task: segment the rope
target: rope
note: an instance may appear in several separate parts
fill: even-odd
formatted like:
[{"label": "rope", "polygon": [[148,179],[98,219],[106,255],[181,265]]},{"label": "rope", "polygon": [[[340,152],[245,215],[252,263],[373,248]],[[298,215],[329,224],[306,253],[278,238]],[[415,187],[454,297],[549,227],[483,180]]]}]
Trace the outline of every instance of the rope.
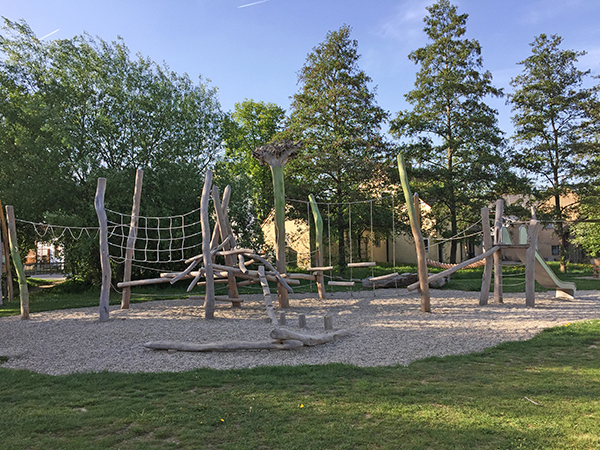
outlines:
[{"label": "rope", "polygon": [[[88,238],[92,238],[92,234],[89,232],[93,231],[94,238],[98,236],[99,231],[99,227],[84,227],[66,226],[43,223],[27,221],[19,219],[15,219],[15,221],[30,225],[32,225],[35,232],[42,239],[46,237],[50,233],[53,240],[62,238],[68,232],[72,239],[79,240],[85,232]],[[55,233],[55,229],[63,230],[58,235]],[[78,230],[74,233],[72,230]]]}]

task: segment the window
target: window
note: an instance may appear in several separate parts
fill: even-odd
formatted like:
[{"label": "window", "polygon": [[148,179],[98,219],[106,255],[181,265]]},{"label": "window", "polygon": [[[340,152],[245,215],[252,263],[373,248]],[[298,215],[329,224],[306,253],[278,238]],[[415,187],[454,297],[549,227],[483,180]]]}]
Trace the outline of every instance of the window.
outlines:
[{"label": "window", "polygon": [[429,238],[424,238],[423,241],[424,239],[425,252],[428,253],[429,253]]},{"label": "window", "polygon": [[557,256],[559,255],[560,247],[559,245],[552,245],[552,254],[553,256]]}]

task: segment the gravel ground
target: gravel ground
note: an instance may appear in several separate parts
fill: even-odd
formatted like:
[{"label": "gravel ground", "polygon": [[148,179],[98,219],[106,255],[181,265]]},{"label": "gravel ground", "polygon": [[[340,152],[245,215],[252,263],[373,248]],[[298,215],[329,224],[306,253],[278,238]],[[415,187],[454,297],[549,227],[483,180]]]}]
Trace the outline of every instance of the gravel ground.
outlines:
[{"label": "gravel ground", "polygon": [[79,372],[179,372],[201,367],[227,369],[279,365],[321,364],[340,362],[361,366],[406,365],[415,360],[427,357],[471,353],[508,341],[527,340],[545,328],[582,320],[600,318],[600,293],[596,291],[579,291],[576,300],[555,299],[552,292],[536,293],[536,308],[525,308],[524,294],[505,294],[503,303],[478,307],[478,292],[431,290],[432,313],[421,313],[419,293],[408,293],[405,288],[384,290],[327,294],[326,300],[317,300],[314,295],[290,295],[290,309],[286,311],[287,327],[298,331],[298,314],[305,314],[307,319],[306,333],[323,333],[323,315],[333,315],[335,329],[347,329],[351,335],[329,344],[292,350],[273,350],[196,353],[147,350],[142,344],[149,341],[166,340],[194,342],[209,342],[239,340],[253,341],[266,340],[273,326],[263,322],[266,314],[261,295],[246,295],[241,309],[218,303],[214,321],[204,320],[204,310],[197,300],[169,300],[135,304],[127,311],[111,307],[110,321],[102,323],[98,322],[98,308],[73,309],[31,314],[30,320],[24,321],[15,316],[0,319],[0,355],[10,358],[0,367],[30,370],[45,374],[58,375]]}]

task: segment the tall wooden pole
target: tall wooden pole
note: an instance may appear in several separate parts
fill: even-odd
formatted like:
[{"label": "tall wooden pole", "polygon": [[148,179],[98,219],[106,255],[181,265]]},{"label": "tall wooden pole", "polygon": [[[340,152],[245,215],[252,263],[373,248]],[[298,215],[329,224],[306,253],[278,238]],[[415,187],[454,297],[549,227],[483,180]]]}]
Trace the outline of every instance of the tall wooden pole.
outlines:
[{"label": "tall wooden pole", "polygon": [[9,232],[9,240],[12,256],[13,264],[14,264],[18,279],[21,304],[21,319],[25,320],[29,319],[29,299],[27,283],[20,255],[19,253],[14,212],[13,206],[7,205],[6,208],[6,215]]},{"label": "tall wooden pole", "polygon": [[[281,274],[286,274],[285,246],[285,194],[283,169],[287,161],[295,156],[302,146],[301,142],[293,142],[285,139],[283,142],[274,142],[258,148],[252,151],[252,155],[263,165],[269,165],[271,169],[274,190],[275,230],[275,236],[277,267],[277,271]],[[289,308],[289,303],[288,290],[279,282],[277,286],[279,305],[282,308]]]},{"label": "tall wooden pole", "polygon": [[[283,166],[271,166],[274,189],[275,229],[276,257],[276,268],[280,274],[286,274],[286,258],[285,254],[286,246],[285,219],[285,192],[284,183]],[[289,298],[287,290],[278,283],[277,288],[279,304],[280,308],[289,308]]]},{"label": "tall wooden pole", "polygon": [[[493,257],[494,263],[494,301],[497,303],[503,303],[502,270],[502,251],[500,250],[495,252]],[[494,234],[494,245],[502,244],[502,225],[504,202],[501,198],[496,203]]]},{"label": "tall wooden pole", "polygon": [[[137,169],[136,171],[132,210],[128,237],[124,265],[124,269],[123,282],[127,282],[131,281],[132,263],[135,247],[138,225],[142,190],[143,178],[143,169]],[[128,309],[130,305],[131,289],[130,287],[124,287],[122,294],[121,309]]]},{"label": "tall wooden pole", "polygon": [[14,298],[14,294],[12,273],[10,267],[10,254],[9,241],[8,230],[1,201],[0,202],[0,221],[2,237],[2,241],[4,258],[4,266],[3,268],[6,274],[6,278],[8,301],[12,302]]},{"label": "tall wooden pole", "polygon": [[411,193],[403,156],[401,152],[398,155],[398,166],[400,178],[404,194],[412,232],[416,247],[419,283],[419,288],[421,295],[421,310],[424,312],[431,312],[428,278],[428,274],[424,242],[418,220],[414,204],[415,201],[418,201],[418,197],[414,198]]},{"label": "tall wooden pole", "polygon": [[[215,184],[212,188],[213,203],[219,226],[221,241],[224,242],[227,238],[229,234],[229,225],[226,221],[226,216],[221,203],[220,193],[218,188]],[[239,296],[235,276],[232,272],[228,272],[228,290],[229,298],[239,298]],[[234,255],[225,255],[225,261],[226,265],[234,267]],[[226,251],[232,248],[232,247],[228,241],[223,249]],[[241,302],[232,302],[232,307],[241,307]]]},{"label": "tall wooden pole", "polygon": [[109,320],[109,301],[111,277],[111,271],[109,255],[108,240],[108,229],[107,218],[104,203],[106,188],[106,178],[98,178],[97,189],[94,202],[99,224],[99,234],[100,258],[102,273],[102,280],[99,309],[99,319],[101,323]]},{"label": "tall wooden pole", "polygon": [[[308,197],[315,224],[315,267],[324,267],[323,256],[323,222],[317,203],[313,194]],[[316,272],[316,282],[320,300],[325,298],[325,293],[324,274],[322,270]]]},{"label": "tall wooden pole", "polygon": [[526,251],[525,266],[526,290],[526,307],[535,307],[535,272],[536,246],[540,225],[537,220],[533,219],[529,225],[527,239],[528,247]]},{"label": "tall wooden pole", "polygon": [[204,263],[206,280],[205,291],[205,319],[214,319],[215,301],[214,278],[214,273],[212,261],[210,244],[211,240],[211,233],[209,219],[209,201],[211,192],[212,180],[213,176],[212,171],[208,170],[205,177],[205,181],[202,192],[200,209],[202,237],[202,248]]},{"label": "tall wooden pole", "polygon": [[[491,282],[494,257],[492,256],[485,258],[485,266],[483,274],[482,285],[479,304],[483,306],[488,304],[489,294]],[[489,250],[492,246],[492,239],[489,218],[489,208],[485,207],[481,209],[483,238],[483,251]]]}]

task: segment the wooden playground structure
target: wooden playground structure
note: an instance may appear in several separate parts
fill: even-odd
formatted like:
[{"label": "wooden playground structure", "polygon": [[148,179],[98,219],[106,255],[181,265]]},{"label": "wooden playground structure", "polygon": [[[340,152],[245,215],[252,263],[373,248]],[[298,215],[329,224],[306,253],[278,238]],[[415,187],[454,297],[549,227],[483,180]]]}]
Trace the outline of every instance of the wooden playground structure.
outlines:
[{"label": "wooden playground structure", "polygon": [[411,228],[415,242],[418,264],[419,281],[408,286],[409,291],[418,289],[421,294],[421,308],[423,312],[431,312],[429,289],[429,284],[483,260],[485,264],[482,281],[479,305],[488,305],[493,270],[494,290],[494,302],[503,303],[502,258],[503,249],[516,249],[519,257],[525,266],[525,286],[526,306],[535,307],[535,284],[536,280],[543,286],[547,288],[556,289],[556,297],[574,298],[576,287],[574,283],[561,282],[551,271],[537,252],[536,247],[540,224],[536,219],[534,213],[528,227],[522,227],[519,231],[519,244],[512,244],[508,230],[503,227],[503,215],[504,203],[501,199],[496,202],[495,218],[493,232],[490,227],[489,208],[482,208],[483,253],[434,275],[428,274],[424,242],[420,227],[419,198],[417,194],[412,195],[408,182],[403,155],[398,154],[398,166],[402,185],[409,214]]}]

